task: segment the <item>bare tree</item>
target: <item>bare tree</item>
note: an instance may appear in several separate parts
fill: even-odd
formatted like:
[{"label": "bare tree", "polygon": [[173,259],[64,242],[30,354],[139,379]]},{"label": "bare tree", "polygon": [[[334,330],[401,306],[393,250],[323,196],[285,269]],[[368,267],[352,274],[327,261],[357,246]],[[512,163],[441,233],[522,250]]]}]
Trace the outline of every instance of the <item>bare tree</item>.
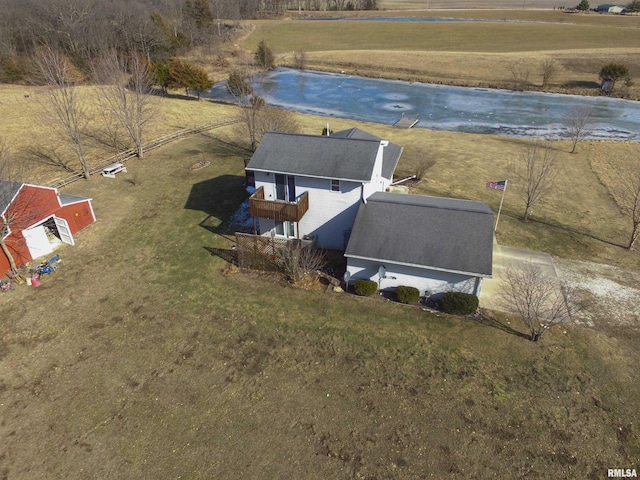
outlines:
[{"label": "bare tree", "polygon": [[569,113],[564,116],[564,121],[569,137],[572,142],[572,149],[570,153],[575,153],[578,142],[584,139],[589,134],[593,122],[592,118],[593,112],[593,107],[586,105],[580,105],[571,109]]},{"label": "bare tree", "polygon": [[552,58],[545,58],[542,63],[541,68],[542,66],[542,88],[546,88],[554,77],[556,76],[557,72],[557,65],[556,61]]},{"label": "bare tree", "polygon": [[20,224],[28,225],[33,218],[28,207],[30,202],[28,198],[22,199],[22,201],[16,201],[16,198],[22,187],[22,173],[21,164],[14,160],[4,140],[0,138],[0,249],[8,260],[11,271],[16,274],[18,270],[14,256],[8,243],[8,238],[13,230]]},{"label": "bare tree", "polygon": [[101,92],[100,100],[104,109],[108,111],[118,122],[125,131],[130,139],[139,158],[143,158],[143,139],[146,128],[153,118],[155,113],[151,96],[153,92],[151,72],[145,60],[138,52],[132,51],[125,55],[120,54],[113,49],[102,56],[93,66],[93,72]]},{"label": "bare tree", "polygon": [[281,267],[286,275],[294,282],[298,282],[304,279],[310,273],[320,269],[326,264],[326,260],[324,256],[324,252],[320,249],[309,247],[303,247],[298,244],[285,251],[279,261]]},{"label": "bare tree", "polygon": [[618,204],[622,214],[630,219],[632,226],[629,241],[627,245],[627,250],[633,250],[636,241],[640,233],[640,164],[634,161],[633,165],[619,171],[617,176],[617,180],[612,186],[613,194]]},{"label": "bare tree", "polygon": [[525,150],[511,166],[512,173],[514,177],[514,182],[517,186],[517,190],[525,204],[525,210],[523,216],[523,220],[527,222],[534,206],[543,201],[547,195],[552,189],[560,171],[559,165],[557,161],[557,156],[555,151],[537,142],[533,142],[528,144]]},{"label": "bare tree", "polygon": [[522,62],[512,62],[507,66],[510,72],[513,80],[513,86],[514,90],[523,90],[527,87],[531,69],[528,63]]},{"label": "bare tree", "polygon": [[572,314],[577,310],[577,304],[574,300],[574,291],[567,285],[562,284],[555,279],[544,275],[541,269],[538,265],[528,262],[520,268],[509,267],[506,271],[503,285],[499,295],[500,305],[505,311],[515,313],[523,322],[530,334],[530,341],[538,341],[547,330],[555,325],[570,322]]},{"label": "bare tree", "polygon": [[90,174],[85,151],[84,138],[88,122],[87,110],[83,99],[79,93],[76,85],[80,80],[80,75],[73,67],[68,59],[57,51],[47,47],[43,47],[36,53],[35,62],[47,87],[45,100],[41,103],[59,133],[68,140],[75,153],[80,165],[83,174],[86,179],[90,179]]},{"label": "bare tree", "polygon": [[423,179],[427,172],[429,170],[436,164],[436,160],[428,156],[422,156],[417,162],[415,169],[415,178],[419,181]]},{"label": "bare tree", "polygon": [[294,52],[294,66],[296,69],[303,70],[306,68],[307,61],[306,58],[306,52],[302,50],[299,50]]},{"label": "bare tree", "polygon": [[299,131],[299,126],[293,112],[279,108],[267,107],[263,99],[255,94],[249,97],[248,100],[241,100],[239,106],[243,123],[249,138],[250,149],[254,152],[257,147],[264,134],[268,131],[279,132],[295,132]]}]

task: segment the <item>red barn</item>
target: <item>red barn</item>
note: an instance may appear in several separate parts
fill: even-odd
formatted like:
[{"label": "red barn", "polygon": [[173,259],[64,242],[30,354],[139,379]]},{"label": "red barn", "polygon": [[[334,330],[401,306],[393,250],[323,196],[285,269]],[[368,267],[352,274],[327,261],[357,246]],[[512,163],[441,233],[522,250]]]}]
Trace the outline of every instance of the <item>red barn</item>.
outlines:
[{"label": "red barn", "polygon": [[[95,216],[90,199],[66,194],[61,194],[54,188],[0,180],[0,233],[3,237],[6,245],[17,265],[22,265],[31,260],[50,254],[60,243],[74,244],[73,234],[95,221]],[[0,249],[0,278],[10,271],[10,263],[6,254]]]}]

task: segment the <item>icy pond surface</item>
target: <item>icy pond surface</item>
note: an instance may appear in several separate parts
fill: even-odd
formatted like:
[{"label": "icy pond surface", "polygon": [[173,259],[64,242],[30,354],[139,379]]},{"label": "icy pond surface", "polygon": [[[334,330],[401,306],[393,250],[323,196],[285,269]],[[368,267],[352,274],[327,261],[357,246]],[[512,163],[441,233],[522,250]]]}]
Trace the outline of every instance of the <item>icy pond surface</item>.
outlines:
[{"label": "icy pond surface", "polygon": [[[312,114],[387,124],[395,124],[403,115],[419,119],[416,127],[459,132],[509,135],[523,137],[548,138],[566,138],[567,134],[564,118],[577,106],[589,106],[593,108],[589,138],[640,141],[640,102],[600,97],[589,97],[531,92],[516,92],[505,90],[458,87],[365,78],[354,76],[279,68],[253,78],[254,89],[268,104]],[[225,83],[215,84],[207,96],[212,99],[235,101],[226,91]]]},{"label": "icy pond surface", "polygon": [[354,16],[349,17],[307,17],[296,19],[299,21],[373,21],[396,22],[415,22],[438,23],[461,22],[499,22],[504,23],[509,22],[526,23],[519,20],[476,19],[472,18],[435,17],[400,17]]}]

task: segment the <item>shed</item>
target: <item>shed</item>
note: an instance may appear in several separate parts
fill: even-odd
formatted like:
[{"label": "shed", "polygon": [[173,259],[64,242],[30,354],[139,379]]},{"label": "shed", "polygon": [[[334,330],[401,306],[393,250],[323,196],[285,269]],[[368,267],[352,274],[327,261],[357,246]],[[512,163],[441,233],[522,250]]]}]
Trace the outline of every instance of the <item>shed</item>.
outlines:
[{"label": "shed", "polygon": [[[55,188],[8,181],[0,179],[0,228],[6,245],[17,265],[23,265],[29,261],[49,254],[59,245],[63,243],[73,245],[75,234],[96,220],[90,198],[59,193]],[[10,264],[7,256],[3,251],[0,255],[0,277],[10,271]]]},{"label": "shed", "polygon": [[381,290],[392,290],[401,285],[415,287],[425,296],[436,296],[447,291],[458,291],[479,295],[482,279],[492,277],[493,230],[493,212],[486,203],[447,198],[380,192],[372,195],[359,208],[345,254],[350,281],[361,278],[377,281]]}]

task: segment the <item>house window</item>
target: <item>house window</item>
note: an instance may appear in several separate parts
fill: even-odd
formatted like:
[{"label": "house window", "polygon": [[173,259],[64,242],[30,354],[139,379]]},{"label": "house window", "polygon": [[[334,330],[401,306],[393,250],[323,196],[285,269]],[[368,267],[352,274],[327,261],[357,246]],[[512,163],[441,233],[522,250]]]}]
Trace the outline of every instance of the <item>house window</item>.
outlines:
[{"label": "house window", "polygon": [[291,202],[295,201],[296,196],[295,189],[295,177],[279,174],[275,174],[276,186],[276,200],[283,200]]},{"label": "house window", "polygon": [[332,179],[331,182],[331,191],[336,192],[340,192],[340,181],[337,179]]},{"label": "house window", "polygon": [[290,238],[294,237],[295,235],[294,223],[287,221],[275,221],[275,231],[276,235],[283,236]]}]

